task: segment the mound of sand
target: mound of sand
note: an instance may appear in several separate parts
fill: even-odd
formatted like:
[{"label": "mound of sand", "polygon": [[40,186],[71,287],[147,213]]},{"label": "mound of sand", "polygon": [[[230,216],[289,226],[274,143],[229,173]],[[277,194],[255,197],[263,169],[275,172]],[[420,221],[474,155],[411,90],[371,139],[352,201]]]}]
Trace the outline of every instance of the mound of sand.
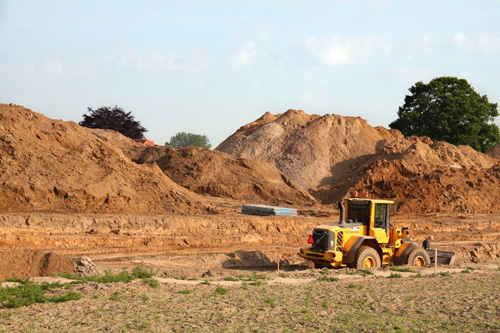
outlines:
[{"label": "mound of sand", "polygon": [[213,211],[213,207],[198,195],[187,190],[173,182],[156,165],[140,165],[131,161],[119,148],[75,123],[53,120],[20,106],[0,104],[0,185],[0,210],[4,212],[81,212],[118,213],[140,212],[163,213],[188,213]]},{"label": "mound of sand", "polygon": [[5,249],[0,247],[0,255],[2,259],[0,262],[0,281],[5,281],[6,278],[28,278],[38,276],[50,276],[54,273],[73,273],[73,262],[70,256],[63,255],[52,252],[47,252],[40,250],[21,249],[11,248]]},{"label": "mound of sand", "polygon": [[498,161],[467,146],[456,146],[443,142],[434,142],[428,138],[404,138],[399,131],[380,127],[374,128],[361,118],[343,117],[336,115],[307,115],[303,111],[289,110],[285,114],[273,115],[267,113],[256,121],[242,127],[215,149],[246,159],[262,159],[273,163],[285,174],[307,189],[323,203],[329,204],[337,201],[348,195],[353,189],[370,191],[374,197],[391,198],[398,202],[403,212],[492,212],[500,211],[494,190],[500,175]]},{"label": "mound of sand", "polygon": [[[120,147],[135,163],[156,165],[173,181],[191,191],[216,197],[232,198],[243,202],[262,203],[277,205],[289,204],[300,205],[311,205],[316,203],[316,199],[292,180],[281,172],[273,165],[265,161],[240,159],[224,153],[196,147],[175,148],[171,147],[153,147],[142,145],[130,145],[125,142]],[[112,133],[103,133],[111,139]]]},{"label": "mound of sand", "polygon": [[490,156],[491,157],[496,159],[500,159],[500,144],[494,147],[487,152],[486,151],[486,155]]}]

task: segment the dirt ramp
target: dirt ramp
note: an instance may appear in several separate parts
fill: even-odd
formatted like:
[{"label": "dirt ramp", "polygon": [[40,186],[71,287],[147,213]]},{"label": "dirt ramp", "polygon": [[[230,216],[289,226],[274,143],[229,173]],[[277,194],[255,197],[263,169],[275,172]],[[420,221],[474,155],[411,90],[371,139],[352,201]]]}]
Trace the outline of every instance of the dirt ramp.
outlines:
[{"label": "dirt ramp", "polygon": [[[214,208],[196,194],[189,191],[173,182],[158,167],[149,165],[139,165],[131,161],[118,146],[94,134],[94,132],[75,123],[51,119],[20,106],[0,104],[0,183],[0,210],[4,212],[89,212],[112,213],[122,212],[185,213],[210,212]],[[119,143],[132,141],[120,135]]]},{"label": "dirt ramp", "polygon": [[19,278],[26,278],[42,276],[50,276],[54,273],[73,273],[73,263],[71,257],[51,252],[47,252],[40,250],[5,248],[0,248],[0,255],[2,259],[0,262],[0,281],[5,281],[6,278],[18,277]]}]

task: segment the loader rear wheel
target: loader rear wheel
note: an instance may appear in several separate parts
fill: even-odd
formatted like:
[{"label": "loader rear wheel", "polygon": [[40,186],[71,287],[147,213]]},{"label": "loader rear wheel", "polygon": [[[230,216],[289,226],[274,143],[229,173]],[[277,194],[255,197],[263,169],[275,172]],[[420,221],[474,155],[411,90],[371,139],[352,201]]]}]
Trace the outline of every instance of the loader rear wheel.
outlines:
[{"label": "loader rear wheel", "polygon": [[358,270],[367,269],[376,269],[380,268],[381,263],[380,262],[380,257],[376,250],[368,246],[360,246],[356,253],[355,265]]},{"label": "loader rear wheel", "polygon": [[416,249],[412,250],[408,256],[408,262],[407,262],[410,266],[419,267],[430,265],[431,261],[429,255],[426,250],[419,248],[414,248]]}]

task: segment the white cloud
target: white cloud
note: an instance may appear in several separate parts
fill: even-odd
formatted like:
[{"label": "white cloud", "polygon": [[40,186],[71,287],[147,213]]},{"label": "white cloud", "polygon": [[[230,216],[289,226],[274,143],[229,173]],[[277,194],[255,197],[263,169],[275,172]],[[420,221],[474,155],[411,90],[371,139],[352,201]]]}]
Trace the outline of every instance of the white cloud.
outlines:
[{"label": "white cloud", "polygon": [[138,70],[151,72],[158,71],[179,71],[198,72],[206,70],[211,66],[212,60],[211,56],[200,48],[192,49],[188,55],[182,58],[176,52],[171,50],[167,51],[155,48],[141,52],[137,50],[131,50],[121,56],[118,63],[119,67],[130,67]]},{"label": "white cloud", "polygon": [[313,37],[308,37],[305,42],[307,51],[314,57],[318,59],[323,64],[329,66],[341,66],[353,63],[366,61],[371,58],[380,56],[385,57],[391,54],[393,47],[391,43],[377,36],[366,36],[344,37],[335,36],[323,38],[320,41]]},{"label": "white cloud", "polygon": [[464,34],[460,32],[457,32],[454,37],[454,40],[455,44],[459,45],[464,45],[467,41],[467,36]]},{"label": "white cloud", "polygon": [[236,69],[241,69],[246,67],[250,67],[254,64],[255,58],[260,54],[255,49],[255,42],[245,42],[247,43],[242,43],[239,47],[231,52],[228,57],[228,61],[231,68]]},{"label": "white cloud", "polygon": [[306,46],[308,50],[324,64],[328,66],[333,66],[344,65],[349,63],[348,47],[341,44],[338,37],[324,39],[320,41],[313,37],[308,37],[306,40]]}]

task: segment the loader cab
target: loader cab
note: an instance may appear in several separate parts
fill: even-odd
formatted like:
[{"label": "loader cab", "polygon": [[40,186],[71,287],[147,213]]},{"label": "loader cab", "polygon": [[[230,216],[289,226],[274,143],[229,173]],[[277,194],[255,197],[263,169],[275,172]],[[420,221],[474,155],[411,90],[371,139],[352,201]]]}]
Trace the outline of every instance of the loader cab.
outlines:
[{"label": "loader cab", "polygon": [[383,242],[388,242],[390,221],[389,207],[394,202],[387,200],[365,199],[352,198],[350,199],[346,199],[346,220],[349,221],[361,223],[366,226],[366,236],[373,236],[379,239]]}]

